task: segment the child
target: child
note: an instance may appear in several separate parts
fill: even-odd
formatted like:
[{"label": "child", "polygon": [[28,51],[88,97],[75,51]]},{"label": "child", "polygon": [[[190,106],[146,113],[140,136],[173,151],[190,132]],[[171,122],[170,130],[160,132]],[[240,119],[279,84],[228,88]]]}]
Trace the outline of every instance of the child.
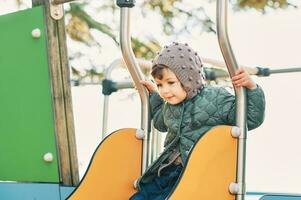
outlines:
[{"label": "child", "polygon": [[[151,93],[150,97],[151,111],[154,125],[157,130],[164,132],[168,132],[165,141],[165,149],[158,159],[148,167],[146,171],[138,181],[137,186],[139,191],[132,196],[129,200],[164,200],[171,192],[186,162],[190,150],[200,137],[213,127],[219,125],[235,125],[235,97],[221,87],[205,86],[204,77],[202,74],[202,63],[197,53],[190,48],[187,44],[182,44],[175,42],[165,48],[154,58],[151,74],[155,81],[156,85],[151,82],[145,81],[140,81]],[[249,130],[256,128],[262,123],[264,118],[265,102],[264,94],[262,90],[250,77],[243,69],[238,69],[232,80],[234,87],[246,87],[248,100],[247,107],[247,124]]]}]

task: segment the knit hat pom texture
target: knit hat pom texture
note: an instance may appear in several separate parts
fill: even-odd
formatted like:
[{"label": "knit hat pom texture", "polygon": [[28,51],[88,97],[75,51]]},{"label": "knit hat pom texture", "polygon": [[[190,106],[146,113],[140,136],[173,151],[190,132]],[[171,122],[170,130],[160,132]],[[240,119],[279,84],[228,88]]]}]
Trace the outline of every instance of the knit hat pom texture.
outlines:
[{"label": "knit hat pom texture", "polygon": [[205,78],[203,74],[203,65],[201,60],[197,53],[189,47],[187,43],[183,44],[177,42],[173,42],[170,46],[165,46],[157,55],[154,59],[152,67],[159,65],[164,65],[169,68],[173,72],[174,72],[177,77],[182,84],[184,89],[187,93],[187,98],[185,99],[190,99],[197,95],[203,87],[205,83]]}]

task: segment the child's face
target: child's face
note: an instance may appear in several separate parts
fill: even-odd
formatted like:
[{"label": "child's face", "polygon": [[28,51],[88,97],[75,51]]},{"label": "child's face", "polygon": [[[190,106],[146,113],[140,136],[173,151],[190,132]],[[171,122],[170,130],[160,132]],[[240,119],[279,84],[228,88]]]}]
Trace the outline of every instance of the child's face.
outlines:
[{"label": "child's face", "polygon": [[167,102],[173,105],[180,103],[185,100],[185,99],[187,95],[186,91],[183,88],[180,81],[178,79],[174,73],[170,70],[165,68],[163,71],[162,75],[163,75],[161,80],[157,78],[155,78],[155,81],[157,85],[160,96]]}]

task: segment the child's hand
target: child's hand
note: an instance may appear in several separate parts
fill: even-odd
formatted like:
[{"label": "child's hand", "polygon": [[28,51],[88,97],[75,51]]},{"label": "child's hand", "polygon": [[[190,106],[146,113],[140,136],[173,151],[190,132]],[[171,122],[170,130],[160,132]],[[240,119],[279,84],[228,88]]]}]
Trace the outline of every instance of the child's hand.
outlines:
[{"label": "child's hand", "polygon": [[146,87],[150,93],[157,92],[157,87],[155,83],[154,85],[154,83],[150,81],[140,80],[140,83]]},{"label": "child's hand", "polygon": [[242,68],[239,68],[236,72],[234,76],[232,78],[232,82],[234,86],[235,87],[239,88],[240,87],[245,87],[252,90],[252,89],[256,89],[257,87],[256,83],[252,80],[250,76],[246,70]]}]

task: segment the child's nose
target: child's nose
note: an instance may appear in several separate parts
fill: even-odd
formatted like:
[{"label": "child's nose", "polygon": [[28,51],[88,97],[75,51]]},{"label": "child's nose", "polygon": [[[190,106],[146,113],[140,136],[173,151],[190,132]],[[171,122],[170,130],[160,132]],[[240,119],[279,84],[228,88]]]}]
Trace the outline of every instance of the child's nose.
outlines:
[{"label": "child's nose", "polygon": [[167,94],[169,91],[169,87],[165,86],[163,86],[161,90],[162,94]]}]

